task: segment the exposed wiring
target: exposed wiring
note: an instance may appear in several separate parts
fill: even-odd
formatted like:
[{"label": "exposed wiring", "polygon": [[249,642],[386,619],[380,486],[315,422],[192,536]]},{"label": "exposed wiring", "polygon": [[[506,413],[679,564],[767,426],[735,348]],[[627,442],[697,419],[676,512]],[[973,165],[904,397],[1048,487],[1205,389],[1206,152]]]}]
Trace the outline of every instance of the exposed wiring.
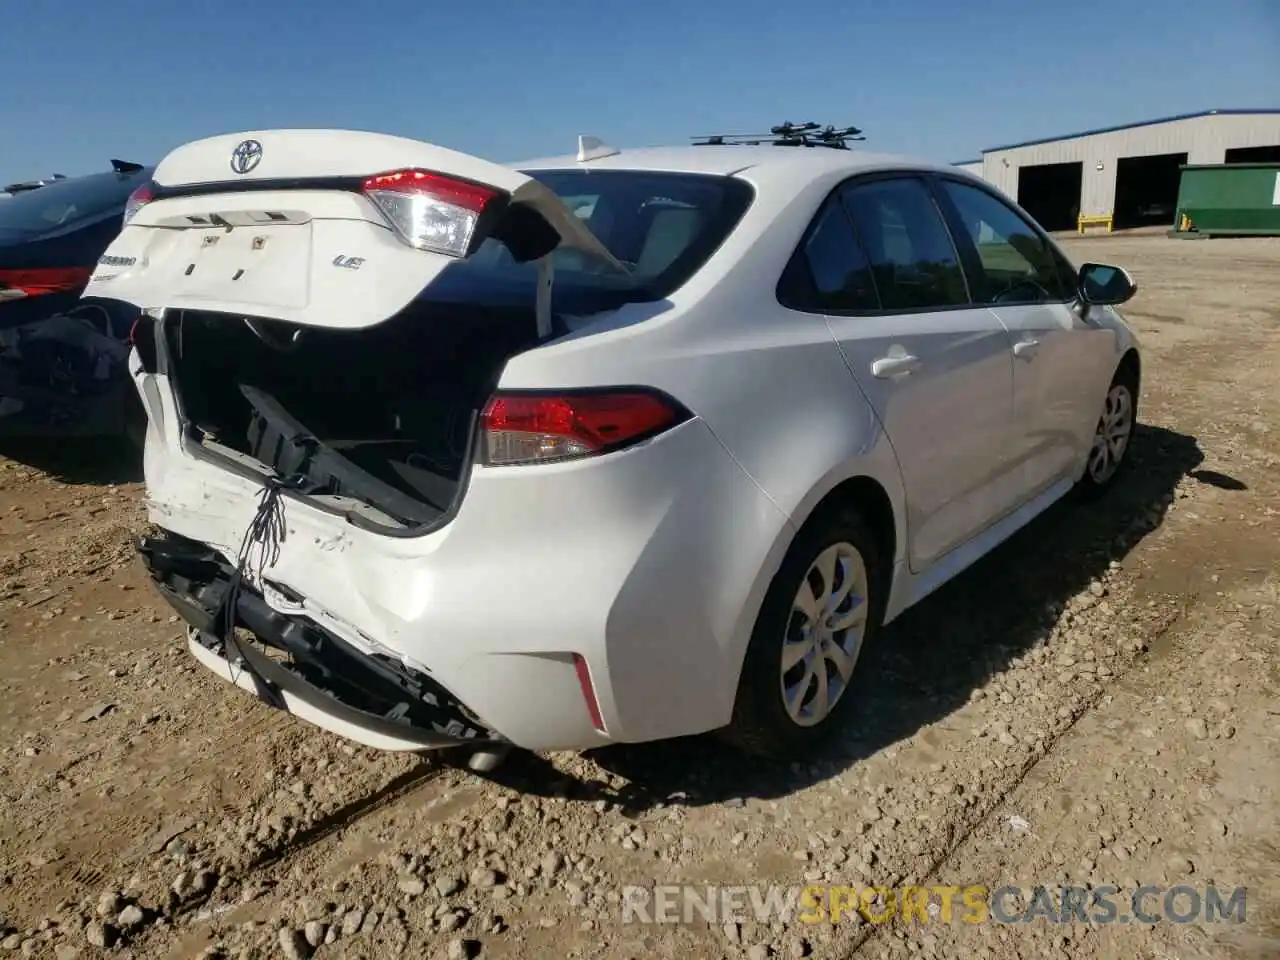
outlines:
[{"label": "exposed wiring", "polygon": [[[268,681],[256,672],[247,658],[240,654],[239,643],[235,635],[239,596],[244,583],[246,570],[253,564],[254,579],[261,582],[263,570],[276,562],[287,533],[282,496],[286,489],[296,489],[300,484],[300,478],[294,477],[284,478],[272,477],[267,479],[260,493],[258,506],[245,532],[230,579],[224,607],[223,640],[228,649],[229,660],[239,653],[239,660],[257,683],[261,694],[272,698],[278,707],[284,706]],[[255,547],[257,556],[254,562]]]}]

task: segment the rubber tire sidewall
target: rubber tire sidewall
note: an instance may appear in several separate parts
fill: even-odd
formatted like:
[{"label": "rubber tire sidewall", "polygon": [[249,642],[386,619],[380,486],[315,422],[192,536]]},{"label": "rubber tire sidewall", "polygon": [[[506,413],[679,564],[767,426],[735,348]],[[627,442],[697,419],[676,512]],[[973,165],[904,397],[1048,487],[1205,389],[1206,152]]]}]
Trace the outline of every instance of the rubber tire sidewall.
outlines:
[{"label": "rubber tire sidewall", "polygon": [[1122,384],[1129,389],[1131,404],[1131,417],[1129,437],[1123,456],[1117,468],[1106,481],[1099,483],[1093,479],[1088,470],[1087,461],[1085,470],[1077,486],[1078,493],[1086,500],[1098,498],[1107,492],[1126,471],[1131,460],[1132,447],[1137,430],[1138,416],[1138,385],[1132,371],[1126,368],[1120,368],[1107,386],[1107,395],[1116,386]]},{"label": "rubber tire sidewall", "polygon": [[844,720],[856,698],[853,690],[848,688],[824,721],[812,727],[799,726],[787,714],[780,690],[782,645],[796,592],[816,557],[831,544],[847,542],[860,552],[867,571],[869,599],[868,619],[858,660],[859,664],[882,623],[889,584],[888,572],[869,527],[855,511],[831,509],[811,519],[798,533],[768,589],[751,636],[741,672],[732,721],[722,733],[731,743],[752,754],[778,760],[798,759],[819,748],[844,727]]}]

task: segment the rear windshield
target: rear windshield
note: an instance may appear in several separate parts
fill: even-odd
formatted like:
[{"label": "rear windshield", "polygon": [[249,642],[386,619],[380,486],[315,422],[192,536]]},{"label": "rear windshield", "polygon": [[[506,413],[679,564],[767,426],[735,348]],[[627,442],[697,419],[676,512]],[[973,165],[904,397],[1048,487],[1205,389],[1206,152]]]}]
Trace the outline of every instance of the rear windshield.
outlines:
[{"label": "rear windshield", "polygon": [[[611,301],[661,300],[687,281],[710,257],[738,223],[753,198],[750,186],[741,180],[719,175],[635,171],[537,170],[526,173],[555,192],[617,259],[629,267],[629,276],[618,273],[615,268],[574,250],[560,249],[554,254],[556,299],[598,300],[601,309]],[[505,246],[491,239],[457,268],[468,279],[526,284],[534,280],[536,265],[516,263]]]},{"label": "rear windshield", "polygon": [[0,205],[0,233],[16,236],[34,236],[53,231],[84,220],[119,211],[122,215],[128,196],[142,179],[138,175],[109,172],[56,182],[33,190],[18,193]]}]

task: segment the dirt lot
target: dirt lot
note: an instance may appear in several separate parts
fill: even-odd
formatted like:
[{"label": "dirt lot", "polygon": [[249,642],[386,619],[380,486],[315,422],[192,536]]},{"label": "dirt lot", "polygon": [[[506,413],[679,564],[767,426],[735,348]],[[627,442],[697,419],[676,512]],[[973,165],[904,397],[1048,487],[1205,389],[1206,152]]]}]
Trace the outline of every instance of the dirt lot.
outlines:
[{"label": "dirt lot", "polygon": [[[1280,240],[1188,242],[1148,236],[1070,240],[1072,256],[1129,265],[1143,290],[1127,312],[1145,342],[1147,368],[1133,471],[1101,506],[1061,505],[894,626],[863,662],[860,719],[841,750],[813,765],[754,766],[706,740],[512,761],[489,781],[431,760],[374,755],[273,712],[206,674],[184,655],[176,620],[148,588],[130,543],[145,524],[137,474],[117,452],[73,447],[9,450],[0,473],[0,949],[21,956],[244,957],[833,957],[1280,957],[1280,626],[1280,468]],[[619,893],[625,884],[1013,884],[1063,884],[1248,886],[1246,923],[1030,924],[706,922],[622,925]]]}]

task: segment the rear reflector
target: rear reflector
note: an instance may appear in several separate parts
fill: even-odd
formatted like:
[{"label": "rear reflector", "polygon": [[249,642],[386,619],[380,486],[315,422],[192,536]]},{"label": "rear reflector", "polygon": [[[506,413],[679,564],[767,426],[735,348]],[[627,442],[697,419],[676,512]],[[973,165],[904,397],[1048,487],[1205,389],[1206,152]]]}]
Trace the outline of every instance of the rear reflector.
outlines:
[{"label": "rear reflector", "polygon": [[608,390],[553,395],[499,392],[490,399],[480,416],[485,438],[485,462],[492,466],[558,461],[611,452],[644,441],[690,418],[690,413],[674,401],[654,391],[631,389],[614,391]]},{"label": "rear reflector", "polygon": [[362,191],[376,206],[403,240],[416,248],[459,258],[467,255],[475,238],[477,224],[486,207],[499,196],[499,191],[482,185],[418,169],[407,169],[371,176],[363,182]]},{"label": "rear reflector", "polygon": [[154,184],[148,183],[137,188],[129,197],[126,204],[123,220],[124,225],[128,225],[141,207],[155,199]]},{"label": "rear reflector", "polygon": [[92,274],[92,268],[55,268],[12,270],[0,270],[0,299],[14,299],[20,297],[30,297],[53,293],[79,290],[87,284]]},{"label": "rear reflector", "polygon": [[598,701],[590,675],[589,668],[584,658],[578,654],[573,654],[573,660],[581,690],[593,727],[603,733],[605,730]]}]

